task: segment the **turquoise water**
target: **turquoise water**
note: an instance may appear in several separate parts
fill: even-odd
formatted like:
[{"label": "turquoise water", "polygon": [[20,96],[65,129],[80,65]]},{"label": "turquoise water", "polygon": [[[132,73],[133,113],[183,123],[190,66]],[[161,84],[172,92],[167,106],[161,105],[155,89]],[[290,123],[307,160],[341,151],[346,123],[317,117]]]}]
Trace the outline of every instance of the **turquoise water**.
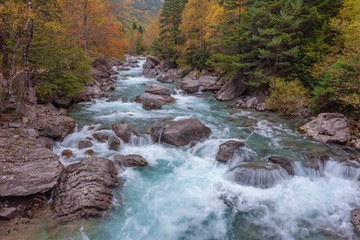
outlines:
[{"label": "turquoise water", "polygon": [[[161,84],[154,79],[150,79],[140,76],[142,69],[138,68],[118,74],[123,78],[116,84],[113,98],[95,100],[91,103],[79,104],[73,107],[71,115],[78,123],[77,130],[55,146],[54,151],[59,154],[65,149],[72,149],[75,155],[73,159],[61,159],[65,165],[78,161],[85,156],[85,150],[77,150],[77,142],[92,135],[95,130],[88,130],[89,126],[95,126],[110,135],[114,135],[113,131],[102,128],[114,123],[125,122],[130,124],[141,133],[141,137],[133,137],[130,144],[123,143],[118,151],[109,151],[106,143],[93,142],[95,155],[113,159],[115,154],[140,154],[149,162],[149,166],[142,169],[128,169],[119,176],[123,182],[123,186],[115,189],[114,208],[102,217],[94,220],[85,220],[65,226],[51,226],[44,224],[41,229],[42,239],[171,239],[334,239],[358,239],[350,220],[350,211],[360,205],[359,184],[357,180],[359,173],[357,166],[351,167],[333,160],[353,158],[356,153],[338,146],[322,144],[301,137],[296,131],[297,123],[270,113],[263,113],[230,109],[229,104],[218,102],[212,97],[202,95],[196,96],[184,95],[172,85],[168,85],[176,102],[159,110],[145,111],[140,104],[133,102],[134,98],[145,91],[154,83]],[[296,176],[287,176],[270,189],[263,189],[236,184],[232,179],[230,169],[246,161],[266,161],[270,155],[289,157],[296,161],[295,165]],[[212,133],[209,139],[192,147],[177,148],[161,143],[154,143],[147,134],[153,125],[169,119],[179,120],[195,117],[211,128]],[[218,163],[215,159],[219,144],[240,137],[246,146],[240,155],[227,164]],[[321,153],[330,155],[332,159],[319,171],[304,168],[301,163],[306,161],[308,153]]]}]

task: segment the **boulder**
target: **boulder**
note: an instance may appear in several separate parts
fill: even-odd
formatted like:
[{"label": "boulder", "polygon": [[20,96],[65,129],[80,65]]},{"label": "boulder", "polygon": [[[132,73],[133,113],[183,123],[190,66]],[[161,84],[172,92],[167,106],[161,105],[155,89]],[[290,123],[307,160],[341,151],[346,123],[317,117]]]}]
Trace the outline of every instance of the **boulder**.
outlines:
[{"label": "boulder", "polygon": [[83,140],[78,143],[78,148],[80,149],[89,148],[93,146],[92,142],[89,140]]},{"label": "boulder", "polygon": [[86,156],[87,155],[92,156],[94,155],[94,150],[93,149],[89,149],[85,151]]},{"label": "boulder", "polygon": [[178,66],[175,60],[171,59],[166,59],[163,64],[163,69],[164,71],[168,71],[170,69],[176,69]]},{"label": "boulder", "polygon": [[150,88],[146,92],[151,94],[160,95],[170,95],[170,89],[169,89],[166,87],[161,85],[153,84],[152,84]]},{"label": "boulder", "polygon": [[118,155],[114,157],[115,161],[119,163],[121,166],[130,167],[140,167],[147,166],[148,164],[148,163],[142,156],[138,155],[130,154],[132,155]]},{"label": "boulder", "polygon": [[265,111],[267,108],[267,103],[263,102],[265,103],[261,103],[257,104],[258,105],[254,108],[258,111]]},{"label": "boulder", "polygon": [[52,150],[53,148],[54,143],[54,139],[46,137],[39,137],[38,140],[39,144],[40,144],[45,147]]},{"label": "boulder", "polygon": [[250,163],[245,163],[238,166],[232,169],[231,170],[231,176],[235,182],[241,185],[250,186],[266,189],[266,188],[270,188],[274,186],[279,182],[287,178],[288,176],[287,172],[282,168],[275,164],[270,163],[258,162],[248,162]]},{"label": "boulder", "polygon": [[151,78],[155,78],[156,77],[160,74],[162,73],[162,71],[157,69],[144,69],[142,73],[145,77]]},{"label": "boulder", "polygon": [[358,234],[360,234],[360,208],[356,208],[358,209],[353,209],[351,212],[351,222],[354,226]]},{"label": "boulder", "polygon": [[244,143],[239,141],[238,141],[231,140],[224,143],[219,146],[219,150],[216,157],[216,160],[220,162],[228,162],[235,154],[239,149],[240,148],[244,147]]},{"label": "boulder", "polygon": [[157,57],[149,56],[146,61],[144,65],[143,66],[144,69],[150,69],[154,68],[158,65],[159,65],[161,61]]},{"label": "boulder", "polygon": [[108,135],[107,135],[104,133],[100,132],[96,132],[92,134],[92,138],[93,137],[100,142],[104,143],[109,139]]},{"label": "boulder", "polygon": [[207,84],[215,83],[218,79],[218,77],[209,75],[204,75],[206,76],[201,76],[197,81],[200,83],[209,83]]},{"label": "boulder", "polygon": [[351,136],[351,137],[347,144],[352,147],[356,149],[354,150],[360,151],[360,138],[357,138],[353,136]]},{"label": "boulder", "polygon": [[161,136],[161,140],[167,143],[178,147],[185,146],[192,142],[197,141],[202,141],[209,137],[211,130],[201,122],[195,119],[188,119],[184,120],[181,120],[173,122],[168,126],[164,128],[163,132]]},{"label": "boulder", "polygon": [[138,57],[134,56],[126,56],[126,58],[127,62],[131,64],[135,64],[139,62]]},{"label": "boulder", "polygon": [[158,101],[163,105],[170,103],[174,103],[176,101],[175,98],[171,97],[171,95],[160,95],[147,93],[143,93],[135,98],[135,102],[142,102],[148,100]]},{"label": "boulder", "polygon": [[196,69],[192,71],[185,77],[195,80],[197,79],[197,76],[201,73]]},{"label": "boulder", "polygon": [[118,67],[117,70],[120,71],[129,71],[132,69],[125,67]]},{"label": "boulder", "polygon": [[108,142],[108,146],[109,150],[117,151],[121,144],[120,140],[119,139],[115,137],[111,137]]},{"label": "boulder", "polygon": [[235,99],[242,95],[246,90],[247,88],[245,83],[244,83],[242,75],[239,73],[237,74],[236,74],[227,82],[217,94],[216,97],[217,100],[224,101],[230,101]]},{"label": "boulder", "polygon": [[36,137],[29,135],[23,131],[15,133],[1,129],[0,134],[0,197],[7,197],[26,196],[49,191],[56,185],[64,166],[59,162],[59,156],[49,149],[38,143]]},{"label": "boulder", "polygon": [[274,156],[270,156],[272,157],[269,157],[268,161],[275,164],[279,165],[288,172],[289,175],[295,175],[295,173],[294,168],[292,163],[293,161],[287,158]]},{"label": "boulder", "polygon": [[69,149],[66,149],[62,151],[61,156],[63,156],[69,158],[73,156],[73,152]]},{"label": "boulder", "polygon": [[15,217],[19,212],[19,210],[17,208],[13,207],[4,207],[6,208],[1,208],[0,211],[0,220],[9,220]]},{"label": "boulder", "polygon": [[114,124],[113,126],[112,124],[112,129],[116,135],[126,143],[129,143],[132,135],[139,136],[139,135],[133,128],[133,127],[128,124]]},{"label": "boulder", "polygon": [[246,101],[246,108],[249,109],[255,109],[257,106],[259,102],[259,99],[256,97],[254,97]]},{"label": "boulder", "polygon": [[317,141],[325,143],[346,143],[350,138],[350,129],[347,120],[343,114],[337,113],[321,113],[314,119],[310,122],[300,127],[299,130],[307,135],[305,136],[311,137]]},{"label": "boulder", "polygon": [[64,223],[83,218],[91,218],[99,216],[112,207],[113,195],[111,188],[119,186],[120,184],[117,176],[118,172],[112,161],[98,157],[88,157],[81,160],[81,162],[69,165],[63,172],[56,187],[54,194],[53,208],[57,218],[57,223]]},{"label": "boulder", "polygon": [[134,63],[129,66],[132,68],[139,68],[141,66],[139,65]]},{"label": "boulder", "polygon": [[153,110],[161,109],[163,105],[161,101],[155,100],[146,100],[144,101],[143,102],[143,106],[142,104],[143,109],[148,110],[146,111]]},{"label": "boulder", "polygon": [[38,129],[40,136],[53,138],[56,139],[61,139],[65,138],[68,134],[72,133],[74,129],[76,124],[75,120],[72,119],[66,116],[60,116],[51,116],[43,117],[39,118],[37,122],[38,126]]},{"label": "boulder", "polygon": [[200,83],[197,81],[187,78],[185,78],[180,87],[183,90],[187,93],[195,93],[199,91],[200,87]]},{"label": "boulder", "polygon": [[78,102],[91,101],[94,99],[102,98],[107,96],[106,93],[103,92],[99,86],[95,85],[91,86],[86,86],[84,91],[81,92],[75,96],[75,102],[78,103]]}]

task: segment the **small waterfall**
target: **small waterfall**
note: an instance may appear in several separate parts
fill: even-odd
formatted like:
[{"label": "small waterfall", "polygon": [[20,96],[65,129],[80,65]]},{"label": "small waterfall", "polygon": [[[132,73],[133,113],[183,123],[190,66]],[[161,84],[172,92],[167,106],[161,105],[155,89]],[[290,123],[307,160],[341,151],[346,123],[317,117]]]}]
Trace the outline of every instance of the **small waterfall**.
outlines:
[{"label": "small waterfall", "polygon": [[260,162],[248,162],[250,163],[245,163],[231,169],[231,177],[236,183],[247,186],[251,186],[259,188],[270,188],[274,186],[281,181],[288,178],[288,173],[283,169],[277,165],[268,163]]}]

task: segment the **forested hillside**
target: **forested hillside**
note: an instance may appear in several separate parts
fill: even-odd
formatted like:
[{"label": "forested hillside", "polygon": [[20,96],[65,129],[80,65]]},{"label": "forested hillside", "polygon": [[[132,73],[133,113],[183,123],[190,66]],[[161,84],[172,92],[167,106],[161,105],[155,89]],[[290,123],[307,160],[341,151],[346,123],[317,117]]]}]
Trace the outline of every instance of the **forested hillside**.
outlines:
[{"label": "forested hillside", "polygon": [[360,33],[360,0],[329,0],[323,1],[289,0],[260,1],[248,0],[223,0],[219,2],[214,0],[165,0],[161,14],[158,20],[160,29],[154,31],[160,34],[158,38],[154,39],[151,50],[154,54],[164,58],[175,58],[180,65],[215,71],[225,82],[237,73],[248,88],[248,92],[269,89],[271,93],[268,103],[270,108],[287,114],[291,114],[302,105],[311,106],[313,110],[342,111],[358,115],[360,104]]}]

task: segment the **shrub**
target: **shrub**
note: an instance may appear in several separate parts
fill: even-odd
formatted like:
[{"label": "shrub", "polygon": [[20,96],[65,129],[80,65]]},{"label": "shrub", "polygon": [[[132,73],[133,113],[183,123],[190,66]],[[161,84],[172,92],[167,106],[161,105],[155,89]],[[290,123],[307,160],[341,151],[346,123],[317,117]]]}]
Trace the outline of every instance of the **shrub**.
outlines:
[{"label": "shrub", "polygon": [[266,100],[269,109],[273,111],[277,111],[282,114],[289,115],[295,114],[297,111],[306,105],[306,90],[298,80],[290,81],[286,81],[280,78],[277,78],[270,81],[270,93],[271,91],[270,97]]}]

